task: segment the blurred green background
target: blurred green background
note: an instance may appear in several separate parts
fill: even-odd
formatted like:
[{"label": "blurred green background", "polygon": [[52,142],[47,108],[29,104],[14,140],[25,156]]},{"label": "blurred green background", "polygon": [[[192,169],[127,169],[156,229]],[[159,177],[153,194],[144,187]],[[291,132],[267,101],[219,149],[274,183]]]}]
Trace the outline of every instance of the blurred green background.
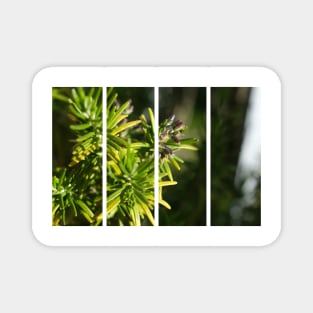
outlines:
[{"label": "blurred green background", "polygon": [[53,158],[53,175],[57,167],[66,167],[69,163],[71,159],[71,154],[73,143],[69,140],[74,138],[73,132],[69,128],[71,121],[69,117],[69,105],[67,99],[72,97],[71,93],[72,87],[54,87],[52,90],[52,106],[53,110],[52,115],[53,126],[52,130]]},{"label": "blurred green background", "polygon": [[211,225],[216,226],[256,226],[261,225],[261,199],[260,152],[260,144],[258,140],[260,135],[259,123],[260,117],[260,110],[257,105],[259,102],[259,93],[257,88],[239,87],[215,87],[211,89]]},{"label": "blurred green background", "polygon": [[129,116],[129,120],[134,120],[139,118],[142,113],[147,114],[147,108],[150,107],[154,111],[154,87],[114,87],[114,91],[118,93],[117,101],[122,104],[130,99],[132,100],[133,109],[134,109],[133,113]]}]

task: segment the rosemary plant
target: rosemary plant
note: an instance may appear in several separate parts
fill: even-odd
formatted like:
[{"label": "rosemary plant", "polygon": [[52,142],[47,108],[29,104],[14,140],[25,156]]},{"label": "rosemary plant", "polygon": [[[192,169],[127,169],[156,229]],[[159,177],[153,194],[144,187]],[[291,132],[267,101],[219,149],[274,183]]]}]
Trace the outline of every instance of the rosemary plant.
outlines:
[{"label": "rosemary plant", "polygon": [[[107,94],[107,192],[107,217],[108,225],[130,225],[134,226],[147,225],[154,225],[154,216],[153,212],[154,206],[154,159],[155,155],[154,146],[155,129],[154,116],[152,109],[148,107],[148,117],[142,114],[137,120],[127,121],[133,110],[130,100],[121,105],[117,100],[118,94],[114,92],[114,88],[109,88]],[[161,123],[158,131],[159,141],[159,191],[158,200],[161,205],[168,209],[172,208],[163,198],[163,188],[177,184],[173,177],[172,171],[172,167],[179,170],[183,160],[175,154],[178,150],[185,149],[196,150],[196,147],[192,145],[198,141],[194,138],[184,139],[181,138],[183,133],[186,129],[186,125],[180,120],[175,120],[175,115]]]},{"label": "rosemary plant", "polygon": [[[107,88],[106,110],[107,184],[106,223],[110,226],[133,226],[154,225],[154,204],[155,200],[154,187],[154,160],[155,156],[154,145],[155,131],[158,131],[159,145],[158,165],[159,189],[158,200],[161,206],[171,210],[170,204],[163,197],[163,189],[176,184],[173,171],[180,170],[181,164],[185,162],[175,153],[182,149],[196,150],[195,144],[198,140],[194,138],[183,138],[183,134],[187,127],[181,120],[175,119],[174,115],[162,122],[158,130],[155,130],[154,114],[152,108],[147,108],[147,115],[143,114],[133,119],[133,107],[130,99],[121,105],[118,100],[118,95],[113,88]],[[71,157],[64,166],[57,166],[53,169],[52,190],[52,225],[84,225],[95,226],[102,225],[103,216],[102,209],[102,88],[72,88],[69,95],[66,88],[53,88],[53,101],[63,105],[63,114],[67,115],[69,122],[68,127],[71,134]]]},{"label": "rosemary plant", "polygon": [[67,165],[62,168],[58,167],[53,170],[52,189],[52,221],[53,225],[93,225],[97,226],[102,224],[102,88],[90,88],[87,94],[84,88],[71,88],[71,96],[65,96],[63,88],[53,88],[53,101],[59,100],[63,107],[62,114],[66,113],[70,121],[69,128],[73,137],[71,149],[71,158]]}]

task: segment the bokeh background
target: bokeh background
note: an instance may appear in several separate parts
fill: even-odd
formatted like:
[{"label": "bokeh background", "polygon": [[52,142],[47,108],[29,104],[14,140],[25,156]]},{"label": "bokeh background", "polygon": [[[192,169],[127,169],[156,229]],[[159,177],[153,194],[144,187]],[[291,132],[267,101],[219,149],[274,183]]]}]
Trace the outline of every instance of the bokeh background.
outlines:
[{"label": "bokeh background", "polygon": [[53,122],[52,131],[52,149],[53,159],[52,170],[54,175],[56,168],[60,167],[64,167],[68,165],[71,159],[71,150],[74,143],[69,140],[74,138],[73,132],[70,130],[69,125],[71,124],[71,120],[69,118],[69,105],[66,98],[72,98],[71,91],[73,87],[54,87],[52,90],[52,124]]},{"label": "bokeh background", "polygon": [[154,112],[154,87],[147,87],[141,86],[143,87],[114,87],[114,91],[118,93],[117,101],[121,104],[131,99],[133,107],[133,113],[129,116],[129,120],[133,120],[138,119],[141,114],[147,114],[147,108],[150,107]]},{"label": "bokeh background", "polygon": [[260,155],[261,151],[260,140],[260,92],[259,88],[240,87],[213,87],[211,90],[211,225],[216,226],[256,226],[261,225],[261,159]]}]

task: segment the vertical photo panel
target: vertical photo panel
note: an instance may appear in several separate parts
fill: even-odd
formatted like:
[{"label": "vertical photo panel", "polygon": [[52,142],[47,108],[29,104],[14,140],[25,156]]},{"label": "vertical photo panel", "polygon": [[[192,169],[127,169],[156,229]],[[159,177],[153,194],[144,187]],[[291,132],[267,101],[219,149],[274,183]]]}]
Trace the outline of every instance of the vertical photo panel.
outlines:
[{"label": "vertical photo panel", "polygon": [[154,189],[154,134],[155,130],[154,119],[154,87],[111,87],[107,89],[107,104],[106,108],[107,128],[107,201],[106,210],[107,226],[152,226],[155,224],[154,215],[154,204],[155,200]]},{"label": "vertical photo panel", "polygon": [[161,87],[159,90],[159,205],[159,226],[206,226],[206,166],[207,161],[206,154],[206,87]]},{"label": "vertical photo panel", "polygon": [[97,226],[102,225],[102,102],[102,87],[53,87],[52,90],[52,123],[53,127],[52,134],[52,152],[53,156],[52,161],[52,226]]},{"label": "vertical photo panel", "polygon": [[211,226],[261,226],[261,148],[260,137],[261,131],[260,127],[261,123],[260,118],[261,114],[260,103],[260,88],[246,87],[211,87]]}]

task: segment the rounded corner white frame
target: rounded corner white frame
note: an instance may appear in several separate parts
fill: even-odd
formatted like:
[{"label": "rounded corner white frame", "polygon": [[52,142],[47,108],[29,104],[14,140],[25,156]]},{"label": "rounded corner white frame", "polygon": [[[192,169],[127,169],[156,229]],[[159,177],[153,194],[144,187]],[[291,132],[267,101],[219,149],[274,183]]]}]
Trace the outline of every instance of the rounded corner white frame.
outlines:
[{"label": "rounded corner white frame", "polygon": [[[40,243],[50,246],[264,246],[273,243],[279,236],[281,229],[281,84],[278,75],[270,69],[262,67],[51,67],[40,70],[34,78],[32,86],[32,228],[34,236]],[[207,87],[208,91],[213,87],[247,86],[252,87],[260,87],[261,93],[261,226],[181,226],[121,227],[89,226],[60,227],[52,226],[51,213],[52,121],[52,87],[61,87],[65,86],[96,86],[103,87],[105,100],[105,90],[107,86],[148,87],[171,87],[175,86],[188,87]],[[207,91],[207,151],[210,152],[210,99]],[[207,214],[210,215],[210,187],[208,182]],[[208,160],[207,173],[207,180],[210,181],[210,160]],[[106,188],[103,187],[105,204]]]}]

